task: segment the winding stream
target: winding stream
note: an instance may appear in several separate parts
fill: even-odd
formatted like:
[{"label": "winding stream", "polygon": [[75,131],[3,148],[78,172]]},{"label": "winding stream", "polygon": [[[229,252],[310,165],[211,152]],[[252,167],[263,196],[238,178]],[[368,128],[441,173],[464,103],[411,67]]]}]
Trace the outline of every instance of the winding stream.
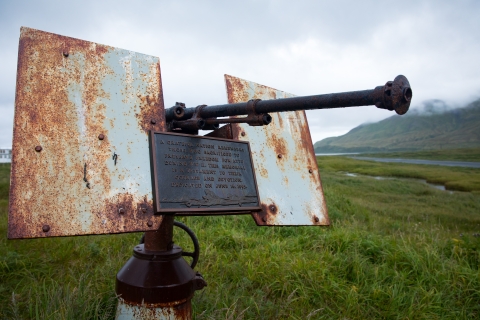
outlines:
[{"label": "winding stream", "polygon": [[380,162],[406,163],[413,164],[435,165],[446,166],[463,167],[476,168],[480,168],[480,162],[455,161],[450,161],[428,160],[413,159],[393,158],[378,158],[372,157],[352,156],[348,157],[359,160],[366,160]]},{"label": "winding stream", "polygon": [[345,172],[344,174],[347,176],[352,177],[356,177],[360,176],[363,177],[367,177],[378,180],[404,180],[415,181],[429,185],[429,186],[439,190],[445,191],[451,194],[454,192],[446,189],[444,185],[430,183],[423,179],[404,178],[388,177],[377,176],[361,175],[355,173]]}]

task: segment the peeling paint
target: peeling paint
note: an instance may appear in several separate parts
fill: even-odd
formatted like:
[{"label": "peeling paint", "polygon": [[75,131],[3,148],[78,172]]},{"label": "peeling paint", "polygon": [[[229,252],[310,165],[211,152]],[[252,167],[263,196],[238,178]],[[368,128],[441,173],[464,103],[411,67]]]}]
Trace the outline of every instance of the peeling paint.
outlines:
[{"label": "peeling paint", "polygon": [[[153,216],[148,134],[148,130],[164,131],[164,108],[161,81],[159,59],[134,52],[23,27],[20,36],[15,107],[8,238],[26,238],[144,231],[156,229],[161,221],[161,216]],[[49,226],[49,232],[42,231],[45,225]],[[36,146],[41,146],[41,152],[34,151]],[[125,213],[118,214],[121,207]],[[152,220],[151,228],[146,224]]]},{"label": "peeling paint", "polygon": [[[257,225],[326,225],[330,224],[315,156],[307,120],[304,110],[291,112],[271,113],[272,121],[269,125],[261,127],[253,127],[246,124],[232,124],[232,137],[236,139],[250,142],[261,204],[262,212],[252,213]],[[266,100],[293,97],[293,95],[266,86],[231,76],[225,75],[228,103],[234,103],[245,102],[251,99],[259,99]]]},{"label": "peeling paint", "polygon": [[148,319],[175,320],[191,320],[192,309],[190,299],[180,304],[170,305],[172,304],[159,304],[155,305],[151,304],[143,304],[139,305],[127,302],[120,298],[119,299],[116,312],[115,320],[144,320]]}]

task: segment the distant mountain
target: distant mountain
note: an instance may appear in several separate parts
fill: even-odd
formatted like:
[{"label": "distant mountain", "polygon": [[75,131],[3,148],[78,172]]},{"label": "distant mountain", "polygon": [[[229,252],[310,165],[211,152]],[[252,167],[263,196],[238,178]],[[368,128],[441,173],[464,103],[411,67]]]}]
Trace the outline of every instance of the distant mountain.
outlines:
[{"label": "distant mountain", "polygon": [[410,151],[417,150],[463,148],[480,147],[480,99],[463,108],[450,109],[441,100],[433,100],[426,102],[422,111],[412,110],[403,116],[393,116],[377,123],[365,124],[358,126],[343,136],[326,138],[313,144],[316,153],[372,152]]}]

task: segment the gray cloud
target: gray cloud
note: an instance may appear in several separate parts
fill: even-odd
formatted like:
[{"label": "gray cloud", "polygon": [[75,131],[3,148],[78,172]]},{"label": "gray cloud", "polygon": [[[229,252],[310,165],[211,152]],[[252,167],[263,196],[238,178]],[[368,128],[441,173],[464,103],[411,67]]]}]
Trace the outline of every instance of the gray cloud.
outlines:
[{"label": "gray cloud", "polygon": [[[166,106],[182,101],[191,107],[202,103],[213,104],[226,102],[222,74],[227,73],[300,95],[305,95],[372,88],[394,78],[398,74],[405,74],[411,82],[414,93],[413,106],[420,105],[423,100],[440,99],[459,105],[480,96],[480,59],[480,2],[476,1],[267,1],[123,1],[87,1],[67,3],[63,1],[2,1],[0,5],[0,47],[0,112],[2,116],[0,132],[0,147],[11,146],[11,126],[6,125],[14,103],[16,63],[19,29],[22,25],[60,34],[128,49],[160,57]],[[344,133],[364,122],[378,121],[393,114],[372,107],[337,110],[311,111],[307,113],[313,140]]]}]

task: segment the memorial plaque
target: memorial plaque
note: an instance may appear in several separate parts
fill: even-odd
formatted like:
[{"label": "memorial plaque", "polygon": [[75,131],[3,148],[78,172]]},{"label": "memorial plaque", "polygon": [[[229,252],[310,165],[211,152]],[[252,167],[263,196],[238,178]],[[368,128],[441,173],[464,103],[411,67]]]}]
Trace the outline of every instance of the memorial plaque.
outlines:
[{"label": "memorial plaque", "polygon": [[260,211],[258,193],[251,156],[249,142],[189,135],[170,133],[151,132],[151,156],[153,176],[154,204],[157,213],[183,213],[189,215],[201,215],[230,212],[234,213],[256,211]]}]

